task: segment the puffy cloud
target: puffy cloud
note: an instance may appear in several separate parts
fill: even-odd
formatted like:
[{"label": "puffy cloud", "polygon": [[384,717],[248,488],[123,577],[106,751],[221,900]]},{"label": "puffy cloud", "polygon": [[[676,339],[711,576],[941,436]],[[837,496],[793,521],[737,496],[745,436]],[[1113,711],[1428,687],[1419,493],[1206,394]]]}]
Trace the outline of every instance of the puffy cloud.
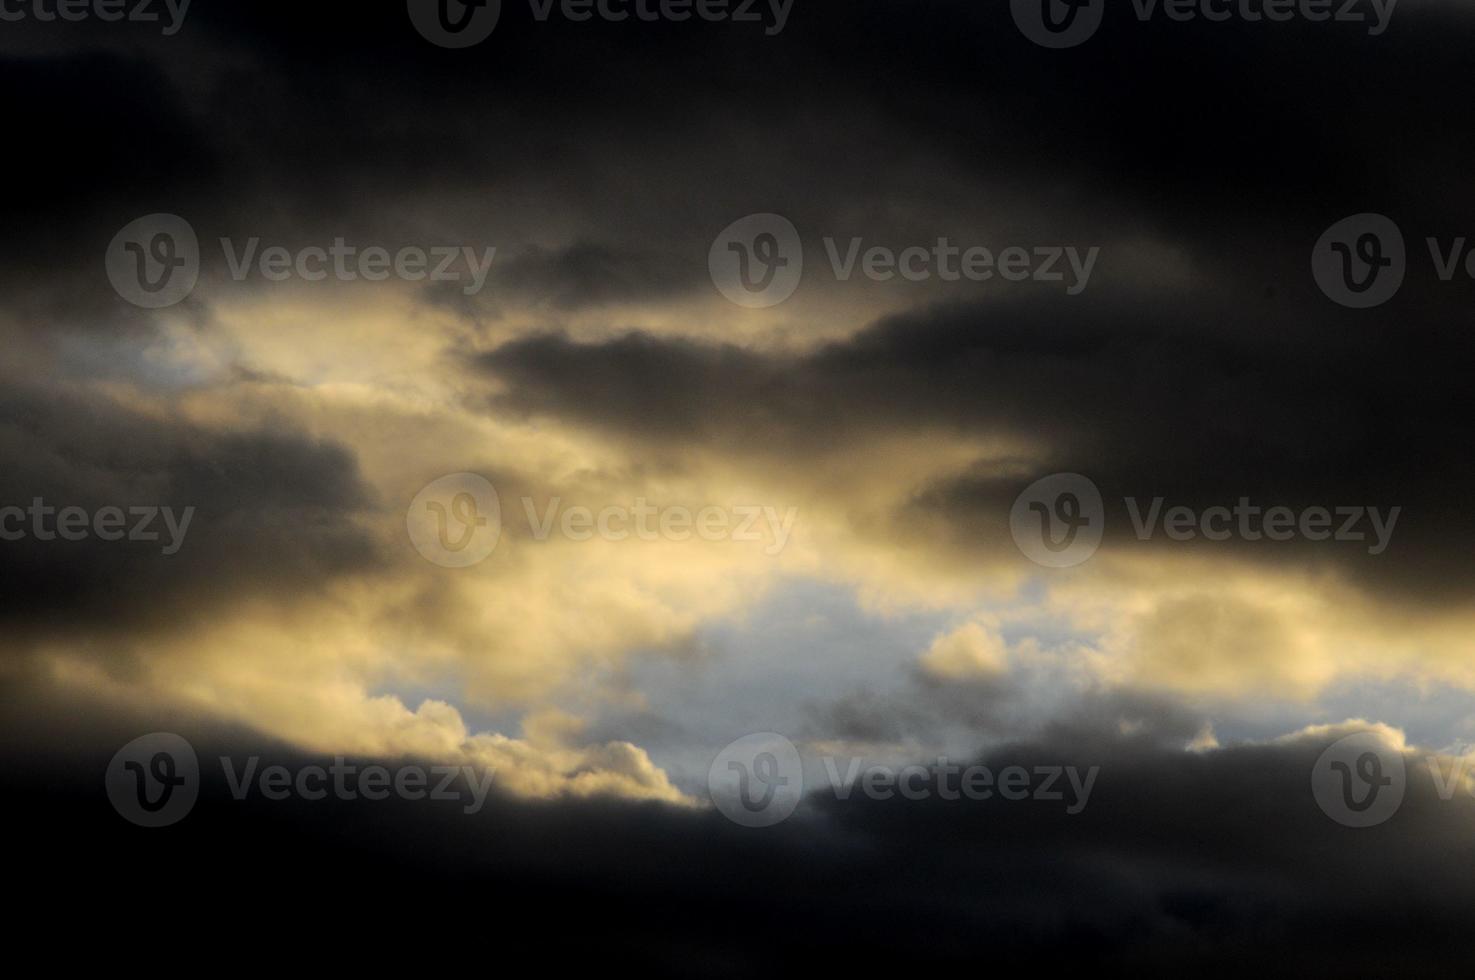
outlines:
[{"label": "puffy cloud", "polygon": [[964,679],[997,677],[1007,671],[1008,651],[996,625],[975,620],[937,638],[920,660],[921,669],[938,679]]}]

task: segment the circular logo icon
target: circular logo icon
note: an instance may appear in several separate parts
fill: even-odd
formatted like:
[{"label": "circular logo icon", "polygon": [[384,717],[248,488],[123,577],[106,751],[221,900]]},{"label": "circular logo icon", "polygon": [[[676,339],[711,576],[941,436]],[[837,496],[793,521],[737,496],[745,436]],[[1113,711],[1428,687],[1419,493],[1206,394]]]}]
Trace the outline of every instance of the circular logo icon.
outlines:
[{"label": "circular logo icon", "polygon": [[760,828],[776,825],[793,814],[803,796],[803,768],[798,749],[784,736],[773,733],[758,733],[738,739],[724,748],[712,763],[708,773],[708,788],[713,805],[731,821],[745,827]]},{"label": "circular logo icon", "polygon": [[492,34],[500,18],[501,0],[408,0],[408,10],[411,21],[422,36],[442,48],[460,49],[474,46],[484,41]]},{"label": "circular logo icon", "polygon": [[1104,16],[1105,0],[1011,0],[1011,10],[1017,26],[1028,39],[1043,47],[1060,50],[1076,47],[1090,39],[1098,31]]},{"label": "circular logo icon", "polygon": [[1391,300],[1402,286],[1406,272],[1406,251],[1404,238],[1399,228],[1391,219],[1379,214],[1365,213],[1342,220],[1327,230],[1315,247],[1312,260],[1313,274],[1318,285],[1329,298],[1343,306],[1354,309],[1374,308]]},{"label": "circular logo icon", "polygon": [[178,215],[157,213],[135,220],[118,232],[111,241],[106,254],[106,271],[114,290],[126,301],[142,308],[159,309],[175,305],[191,293],[198,281],[200,258],[198,239],[190,224]]},{"label": "circular logo icon", "polygon": [[1406,786],[1406,768],[1403,756],[1375,733],[1364,732],[1344,737],[1327,748],[1317,760],[1312,773],[1312,791],[1317,804],[1326,815],[1341,825],[1354,828],[1366,828],[1382,824],[1395,814],[1403,802]]},{"label": "circular logo icon", "polygon": [[1014,503],[1010,515],[1010,530],[1017,547],[1029,559],[1039,565],[1052,568],[1065,568],[1082,564],[1094,555],[1102,540],[1105,521],[1102,497],[1094,482],[1080,474],[1064,473],[1046,477],[1033,483],[1021,493]]},{"label": "circular logo icon", "polygon": [[782,303],[792,295],[800,283],[803,269],[803,248],[797,229],[789,220],[777,214],[761,213],[747,216],[728,226],[715,240],[709,253],[709,268],[713,282],[722,295],[737,305],[751,309],[768,308]]},{"label": "circular logo icon", "polygon": [[448,568],[463,568],[478,564],[491,554],[499,540],[501,531],[499,498],[493,485],[482,477],[471,473],[458,473],[443,477],[426,486],[415,496],[407,511],[406,522],[410,540],[422,556],[436,565]]},{"label": "circular logo icon", "polygon": [[136,825],[153,828],[169,826],[182,820],[193,808],[198,798],[200,783],[198,759],[190,743],[180,736],[169,733],[153,733],[133,740],[118,751],[109,764],[105,778],[106,793],[119,814]]}]

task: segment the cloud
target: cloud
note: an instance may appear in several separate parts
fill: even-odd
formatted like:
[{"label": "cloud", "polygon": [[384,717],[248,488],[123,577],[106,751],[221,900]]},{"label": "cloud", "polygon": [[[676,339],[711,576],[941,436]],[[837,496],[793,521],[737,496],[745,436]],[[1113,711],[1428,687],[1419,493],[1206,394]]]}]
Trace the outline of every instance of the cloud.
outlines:
[{"label": "cloud", "polygon": [[921,670],[940,680],[961,680],[996,677],[1007,670],[1008,651],[996,628],[974,620],[949,633],[938,637],[920,660]]},{"label": "cloud", "polygon": [[[1189,753],[1138,737],[1057,734],[986,754],[975,760],[999,772],[1012,765],[1101,766],[1088,806],[1073,816],[1051,801],[838,798],[821,788],[789,822],[762,830],[735,827],[712,810],[572,799],[556,806],[494,795],[478,813],[435,801],[233,798],[218,759],[300,768],[334,761],[222,729],[187,725],[205,776],[200,801],[179,825],[151,832],[148,846],[117,846],[137,836],[104,802],[95,776],[118,744],[110,730],[31,752],[31,741],[8,737],[3,787],[31,804],[14,809],[15,830],[48,859],[44,876],[19,867],[20,883],[47,901],[85,868],[98,876],[76,899],[79,915],[98,915],[101,930],[126,933],[170,896],[192,895],[177,913],[182,934],[254,907],[225,869],[266,867],[271,861],[312,868],[310,895],[289,888],[277,906],[287,916],[311,904],[324,924],[353,922],[372,908],[394,908],[398,928],[477,922],[491,916],[520,933],[540,934],[553,899],[585,937],[640,968],[684,961],[687,974],[718,976],[766,962],[952,967],[975,961],[982,942],[994,962],[1023,965],[1045,957],[1077,968],[1179,970],[1205,964],[1282,976],[1311,964],[1368,977],[1394,963],[1439,976],[1470,952],[1466,931],[1457,928],[1472,897],[1465,868],[1475,804],[1464,792],[1443,800],[1429,775],[1411,765],[1406,799],[1390,821],[1363,831],[1337,825],[1319,810],[1309,789],[1312,766],[1329,741],[1362,724],[1348,722],[1274,741]],[[160,860],[175,870],[168,876],[141,873]]]}]

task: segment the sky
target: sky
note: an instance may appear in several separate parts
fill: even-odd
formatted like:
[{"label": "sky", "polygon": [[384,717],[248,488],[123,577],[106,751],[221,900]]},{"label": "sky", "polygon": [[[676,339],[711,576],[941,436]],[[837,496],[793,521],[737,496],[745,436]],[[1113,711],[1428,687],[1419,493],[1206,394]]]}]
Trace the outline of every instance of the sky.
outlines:
[{"label": "sky", "polygon": [[[10,193],[0,208],[0,665],[5,797],[36,867],[23,887],[107,937],[132,935],[155,915],[185,942],[265,916],[467,938],[492,926],[501,948],[672,975],[1064,964],[1144,975],[1463,975],[1469,949],[1475,755],[1469,366],[1475,278],[1468,59],[1475,13],[1455,0],[1170,4],[1020,0],[522,3],[81,3],[3,0],[0,39]],[[353,780],[371,768],[455,776],[455,800],[396,781],[379,801]]]}]

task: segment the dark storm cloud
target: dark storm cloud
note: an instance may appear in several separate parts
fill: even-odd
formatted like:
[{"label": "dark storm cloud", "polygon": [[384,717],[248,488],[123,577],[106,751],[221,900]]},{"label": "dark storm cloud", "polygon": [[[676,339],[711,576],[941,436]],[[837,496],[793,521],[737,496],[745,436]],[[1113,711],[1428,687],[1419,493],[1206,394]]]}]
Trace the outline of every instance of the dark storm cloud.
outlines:
[{"label": "dark storm cloud", "polygon": [[[822,234],[915,245],[945,234],[982,241],[1146,239],[1182,256],[1187,282],[1156,287],[1152,269],[1107,251],[1092,291],[1072,302],[1031,294],[915,310],[801,357],[638,335],[591,346],[548,335],[507,344],[477,362],[502,388],[493,410],[570,420],[652,451],[714,449],[767,466],[818,466],[881,435],[1021,436],[1052,447],[1038,473],[1072,469],[1093,476],[1109,498],[1160,495],[1201,507],[1248,496],[1266,504],[1402,506],[1394,548],[1375,560],[1349,550],[1252,549],[1269,561],[1328,558],[1408,601],[1469,597],[1471,284],[1435,281],[1422,239],[1475,234],[1469,60],[1475,21],[1460,3],[1406,3],[1384,38],[1314,25],[1139,24],[1119,18],[1081,50],[1045,53],[1018,35],[1004,3],[800,2],[776,39],[730,25],[536,24],[512,1],[491,41],[466,53],[437,49],[413,33],[402,4],[196,3],[188,25],[171,39],[93,24],[4,24],[0,54],[10,181],[0,237],[0,304],[27,333],[152,322],[110,293],[101,258],[114,231],[149,211],[185,214],[205,242],[258,235],[286,244],[499,245],[498,294],[464,309],[485,316],[508,298],[564,311],[706,291],[706,251],[714,233],[744,213],[773,210],[792,217],[817,257]],[[812,959],[828,972],[1071,966],[1195,976],[1463,976],[1469,972],[1475,803],[1437,801],[1426,778],[1390,823],[1360,833],[1330,823],[1309,799],[1310,743],[1184,755],[1160,744],[1193,731],[1169,708],[1097,703],[988,761],[1103,766],[1093,804],[1077,817],[1032,806],[831,800],[767,833],[651,806],[499,804],[481,819],[399,803],[234,803],[218,779],[181,826],[146,834],[116,818],[102,793],[102,769],[122,741],[175,720],[106,717],[7,683],[2,787],[23,911],[78,930],[75,944],[158,969],[201,937],[204,964],[281,937],[284,957],[305,937],[334,954],[409,950],[417,968],[468,955],[495,970],[506,952],[691,975],[775,974]],[[290,432],[210,433],[94,399],[8,386],[0,402],[0,502],[198,508],[180,554],[162,557],[156,544],[7,542],[0,574],[0,615],[16,649],[42,635],[198,619],[240,594],[297,596],[376,560],[352,518],[372,505],[349,452]],[[1330,305],[1310,281],[1310,247],[1333,220],[1371,209],[1403,225],[1414,261],[1403,294],[1378,312],[1354,313]],[[984,473],[924,487],[899,519],[944,517],[962,549],[987,536],[1008,549],[1002,518],[1024,483]],[[992,731],[991,703],[969,716],[915,690],[895,702],[864,695],[815,705],[814,734],[892,738],[943,717]],[[179,722],[206,760],[258,751],[293,764],[304,759],[245,732],[198,731]],[[1113,735],[1122,719],[1143,721],[1151,738]],[[508,237],[547,221],[538,243]]]},{"label": "dark storm cloud", "polygon": [[691,445],[781,462],[855,451],[875,436],[898,432],[1009,435],[1044,441],[1051,455],[1023,479],[981,474],[925,488],[910,507],[946,516],[963,531],[1002,528],[1014,497],[1034,478],[1062,470],[1087,474],[1107,497],[1109,534],[1123,543],[1135,542],[1124,497],[1205,508],[1249,498],[1262,506],[1403,508],[1392,546],[1382,555],[1343,542],[1315,550],[1268,541],[1249,552],[1277,560],[1329,555],[1367,579],[1407,594],[1463,598],[1469,581],[1463,543],[1475,529],[1466,491],[1475,478],[1461,435],[1475,423],[1466,395],[1466,369],[1475,347],[1455,308],[1412,326],[1398,310],[1347,323],[1302,304],[1282,330],[1179,300],[1139,304],[1114,300],[1083,305],[1059,300],[1033,300],[939,309],[889,318],[856,337],[797,359],[693,342],[634,335],[601,344],[577,344],[553,335],[511,342],[481,359],[482,366],[503,386],[496,408],[565,419],[651,446]]},{"label": "dark storm cloud", "polygon": [[664,299],[694,292],[709,282],[704,271],[694,264],[656,253],[646,253],[589,242],[581,242],[554,250],[535,246],[499,252],[485,289],[468,296],[461,282],[438,283],[424,288],[425,300],[454,310],[471,319],[497,319],[508,306],[537,309],[553,315],[616,304]]},{"label": "dark storm cloud", "polygon": [[[802,4],[778,37],[750,36],[736,25],[533,22],[524,6],[506,3],[500,27],[482,47],[453,53],[424,42],[398,5],[264,4],[196,4],[184,32],[169,38],[74,24],[7,24],[0,66],[14,105],[8,119],[28,151],[12,160],[23,195],[7,212],[6,259],[12,291],[91,273],[112,231],[155,209],[185,214],[205,239],[262,235],[295,247],[339,236],[391,246],[437,238],[499,245],[513,261],[504,286],[560,308],[700,287],[710,238],[736,216],[764,209],[788,214],[810,240],[828,234],[909,243],[947,233],[997,235],[1001,221],[1025,239],[1147,236],[1185,250],[1208,307],[1238,296],[1247,329],[1275,336],[1304,282],[1308,248],[1333,220],[1365,209],[1389,212],[1415,235],[1468,233],[1472,210],[1464,178],[1475,137],[1449,120],[1470,85],[1464,62],[1473,20],[1457,3],[1401,7],[1395,29],[1378,38],[1319,24],[1142,24],[1120,17],[1090,44],[1067,54],[1040,51],[1018,34],[1004,4]],[[541,212],[569,228],[567,240],[538,245],[514,236]]]},{"label": "dark storm cloud", "polygon": [[[1,784],[13,835],[27,844],[11,878],[39,906],[61,903],[103,943],[140,935],[166,921],[176,955],[219,940],[224,923],[250,921],[266,935],[302,917],[326,935],[361,936],[371,923],[405,937],[496,933],[499,946],[560,961],[698,976],[732,976],[758,969],[786,973],[811,963],[833,970],[1064,966],[1167,975],[1224,976],[1455,976],[1475,951],[1463,922],[1475,894],[1466,870],[1475,854],[1475,806],[1464,792],[1443,801],[1413,758],[1403,806],[1381,826],[1356,831],[1330,821],[1311,798],[1310,775],[1325,739],[1194,754],[1165,751],[1146,738],[1047,736],[979,758],[996,773],[1011,765],[1101,767],[1087,807],[1072,816],[1050,801],[838,798],[822,786],[789,821],[766,829],[739,828],[715,812],[603,803],[522,804],[495,797],[479,814],[433,800],[266,799],[258,787],[233,800],[220,759],[239,772],[258,754],[258,769],[332,764],[236,729],[204,728],[185,719],[122,716],[71,726],[67,740],[40,741],[8,719]],[[180,824],[152,831],[131,826],[110,809],[101,778],[113,751],[144,730],[140,725],[175,727],[193,742],[204,776],[200,800]],[[334,955],[384,957],[374,944],[344,939]],[[475,961],[482,948],[447,941],[446,962]],[[530,939],[569,935],[566,951]],[[45,698],[29,693],[43,731]],[[347,759],[396,767],[413,760]]]},{"label": "dark storm cloud", "polygon": [[[370,571],[380,563],[370,537],[354,520],[373,511],[374,503],[352,455],[343,448],[285,431],[214,432],[129,411],[105,397],[11,385],[0,399],[0,444],[9,463],[0,474],[0,506],[27,511],[6,517],[4,555],[0,568],[0,615],[13,645],[24,647],[32,638],[69,634],[102,636],[127,626],[203,624],[228,605],[256,597],[300,598],[337,576]],[[60,535],[59,511],[80,507],[89,519],[72,540]],[[95,519],[107,507],[124,511],[124,523],[102,529],[122,540],[104,540]],[[161,511],[140,528],[146,509],[168,507],[174,513],[174,530]],[[37,520],[32,504],[39,498],[52,511]]]}]

